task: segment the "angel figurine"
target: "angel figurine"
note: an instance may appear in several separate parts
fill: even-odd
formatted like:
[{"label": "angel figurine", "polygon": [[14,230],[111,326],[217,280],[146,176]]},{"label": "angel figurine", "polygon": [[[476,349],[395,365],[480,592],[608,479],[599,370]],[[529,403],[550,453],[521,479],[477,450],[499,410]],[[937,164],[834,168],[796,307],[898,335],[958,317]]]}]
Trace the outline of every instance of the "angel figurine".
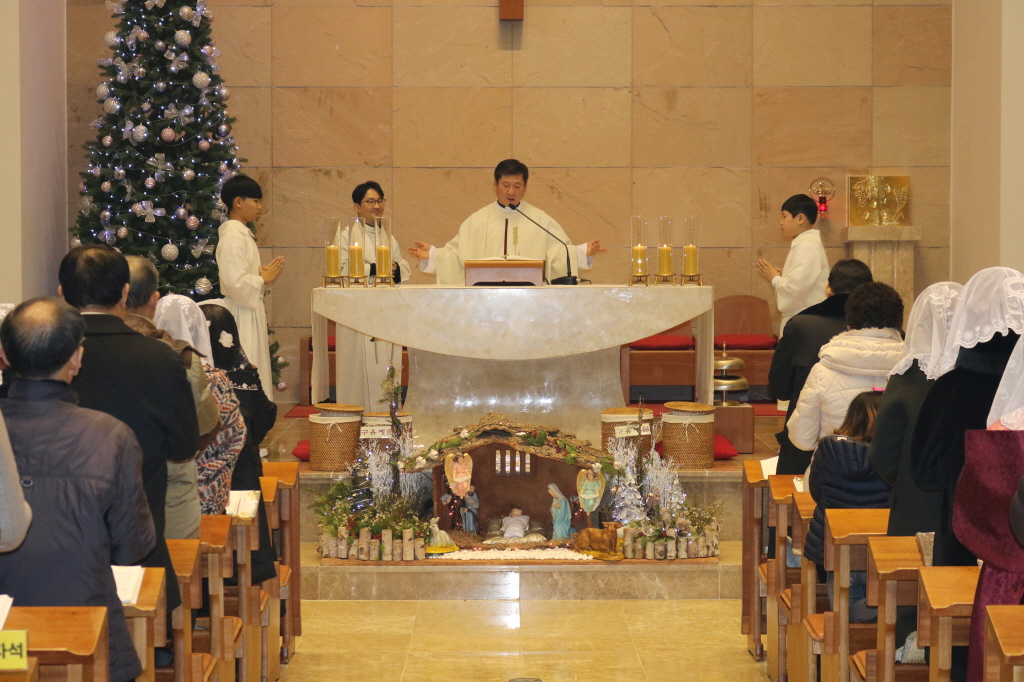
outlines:
[{"label": "angel figurine", "polygon": [[446,455],[444,465],[445,473],[448,483],[453,493],[460,498],[464,498],[469,491],[471,483],[473,462],[469,456],[462,453],[452,454]]},{"label": "angel figurine", "polygon": [[579,497],[580,505],[587,514],[591,527],[598,527],[595,517],[597,510],[605,491],[606,483],[606,478],[603,474],[590,470],[581,470],[578,474],[576,484]]}]

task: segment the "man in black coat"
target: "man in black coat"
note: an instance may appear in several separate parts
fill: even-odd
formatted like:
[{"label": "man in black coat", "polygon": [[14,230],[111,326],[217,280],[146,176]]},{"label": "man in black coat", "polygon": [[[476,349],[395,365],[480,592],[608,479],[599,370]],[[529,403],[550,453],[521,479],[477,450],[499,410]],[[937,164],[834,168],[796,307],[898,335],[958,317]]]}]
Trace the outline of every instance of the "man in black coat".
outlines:
[{"label": "man in black coat", "polygon": [[[813,365],[818,362],[820,349],[837,334],[846,331],[845,303],[852,291],[862,283],[874,281],[869,266],[856,259],[836,261],[829,274],[825,300],[798,313],[787,324],[774,352],[769,374],[769,387],[777,399],[790,402],[785,419],[787,423],[796,407],[798,398]],[[788,428],[785,424],[783,430],[776,435],[780,448],[777,474],[801,475],[806,471],[813,453],[796,447],[789,439]]]},{"label": "man in black coat", "polygon": [[144,336],[128,327],[124,321],[130,276],[128,263],[122,254],[107,246],[91,245],[73,248],[62,260],[59,271],[60,292],[64,300],[82,312],[87,324],[81,370],[72,384],[82,406],[105,412],[127,424],[135,434],[143,453],[142,473],[145,490],[157,534],[157,545],[142,564],[167,568],[167,611],[169,615],[181,602],[177,581],[163,535],[168,462],[188,461],[196,456],[199,442],[198,424],[194,400],[180,357],[167,344]]},{"label": "man in black coat", "polygon": [[16,373],[7,399],[0,401],[0,408],[6,421],[25,497],[33,509],[34,518],[24,543],[16,550],[0,555],[0,591],[9,594],[18,606],[103,606],[108,608],[110,681],[124,682],[135,678],[143,671],[130,636],[110,565],[129,565],[142,559],[155,546],[156,534],[142,485],[142,451],[130,428],[107,414],[79,407],[74,391],[68,385],[81,365],[85,324],[79,312],[57,299],[40,297],[21,304],[7,317],[0,328],[4,356]]}]

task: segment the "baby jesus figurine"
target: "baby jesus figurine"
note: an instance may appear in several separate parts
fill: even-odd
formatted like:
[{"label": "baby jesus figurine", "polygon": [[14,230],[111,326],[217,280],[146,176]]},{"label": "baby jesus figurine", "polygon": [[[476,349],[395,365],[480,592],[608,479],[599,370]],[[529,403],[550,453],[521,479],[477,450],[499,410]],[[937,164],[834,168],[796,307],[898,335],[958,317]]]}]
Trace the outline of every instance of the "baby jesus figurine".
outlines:
[{"label": "baby jesus figurine", "polygon": [[530,517],[523,515],[521,509],[517,508],[513,508],[508,516],[503,518],[502,523],[503,538],[523,538],[528,530]]}]

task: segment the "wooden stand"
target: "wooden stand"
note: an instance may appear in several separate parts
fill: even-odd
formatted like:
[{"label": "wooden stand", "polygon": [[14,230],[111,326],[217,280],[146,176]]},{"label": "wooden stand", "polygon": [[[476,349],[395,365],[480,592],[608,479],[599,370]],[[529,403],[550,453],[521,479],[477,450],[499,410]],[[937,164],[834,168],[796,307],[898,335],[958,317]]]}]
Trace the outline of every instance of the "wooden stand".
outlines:
[{"label": "wooden stand", "polygon": [[629,286],[642,283],[645,287],[649,285],[649,275],[635,275],[631,274],[628,283]]},{"label": "wooden stand", "polygon": [[343,277],[334,277],[324,276],[323,281],[323,287],[328,288],[334,287],[335,288],[340,288],[344,286],[343,281]]}]

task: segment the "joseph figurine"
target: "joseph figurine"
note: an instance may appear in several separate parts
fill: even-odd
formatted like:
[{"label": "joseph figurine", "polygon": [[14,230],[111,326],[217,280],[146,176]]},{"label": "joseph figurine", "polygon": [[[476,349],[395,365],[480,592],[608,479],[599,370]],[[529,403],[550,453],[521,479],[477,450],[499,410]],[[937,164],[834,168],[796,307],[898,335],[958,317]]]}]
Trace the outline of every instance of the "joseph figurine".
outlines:
[{"label": "joseph figurine", "polygon": [[[545,261],[545,276],[550,283],[569,274],[576,276],[580,269],[590,269],[593,264],[593,256],[605,251],[596,240],[575,246],[558,223],[540,209],[522,201],[527,189],[529,171],[526,165],[514,159],[507,159],[498,164],[494,172],[494,186],[496,201],[477,211],[464,221],[455,237],[441,249],[419,240],[408,251],[419,260],[421,272],[436,275],[438,284],[463,284],[465,280],[465,260],[501,257],[517,257]],[[567,273],[567,265],[571,265],[572,273]]]}]

